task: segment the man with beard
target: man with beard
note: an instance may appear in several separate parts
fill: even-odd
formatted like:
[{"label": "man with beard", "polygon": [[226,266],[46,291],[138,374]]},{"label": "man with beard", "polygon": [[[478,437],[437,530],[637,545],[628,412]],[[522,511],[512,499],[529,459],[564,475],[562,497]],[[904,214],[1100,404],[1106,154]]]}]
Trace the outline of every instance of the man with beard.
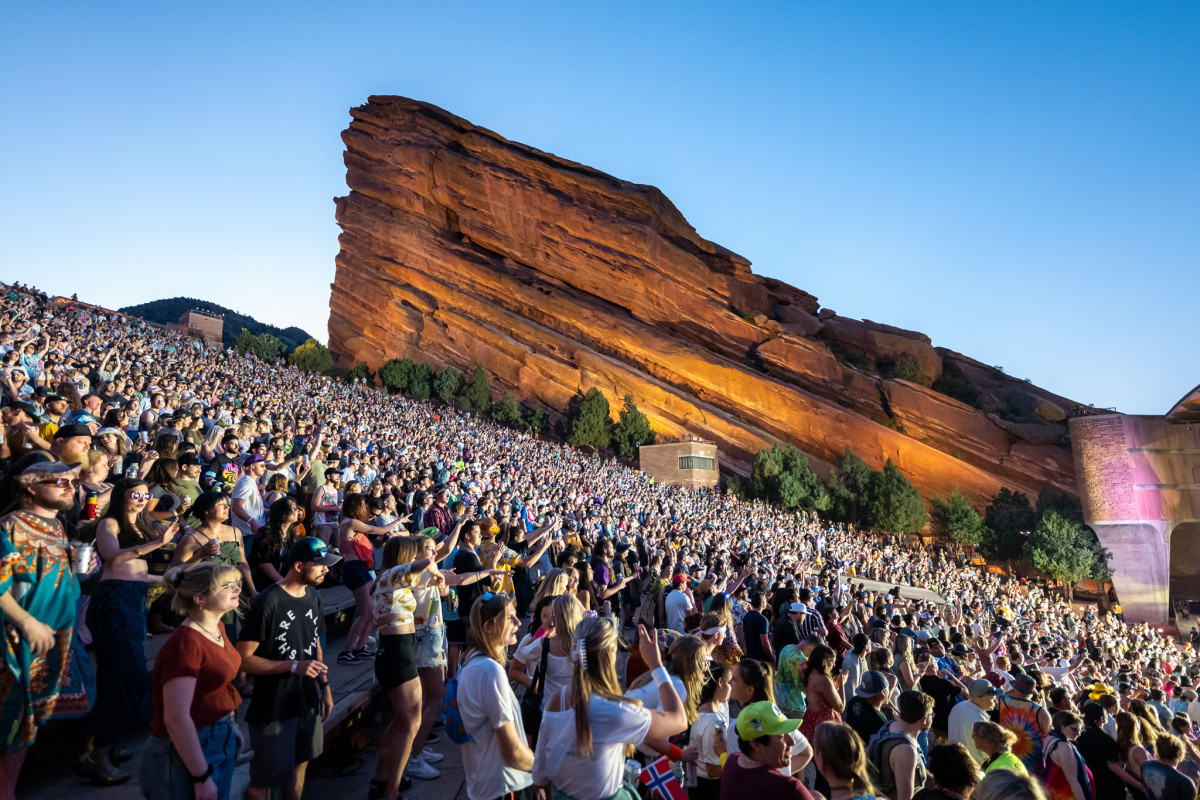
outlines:
[{"label": "man with beard", "polygon": [[267,800],[276,786],[280,788],[285,800],[299,800],[302,794],[307,763],[323,751],[323,730],[321,718],[332,712],[333,702],[321,645],[326,631],[320,595],[316,588],[341,557],[330,553],[325,543],[311,536],[297,540],[287,551],[284,579],[262,591],[253,601],[237,646],[244,671],[255,676],[255,690],[246,716],[253,753],[247,797],[253,800]]},{"label": "man with beard", "polygon": [[76,607],[81,589],[71,566],[66,534],[55,514],[72,506],[78,468],[61,462],[44,460],[31,463],[15,476],[18,510],[0,518],[0,612],[10,630],[4,640],[7,664],[15,668],[11,679],[0,684],[0,787],[0,797],[12,797],[27,748],[34,742],[40,726],[53,719],[84,715],[90,707],[79,666],[87,659],[74,635]]}]

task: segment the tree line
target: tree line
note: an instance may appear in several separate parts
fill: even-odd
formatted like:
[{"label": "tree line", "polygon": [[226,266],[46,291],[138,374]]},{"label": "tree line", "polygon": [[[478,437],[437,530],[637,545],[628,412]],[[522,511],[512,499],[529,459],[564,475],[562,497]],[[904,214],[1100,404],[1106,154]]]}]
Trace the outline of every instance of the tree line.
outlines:
[{"label": "tree line", "polygon": [[1004,488],[991,498],[982,514],[972,506],[968,497],[956,488],[948,497],[931,497],[927,507],[924,498],[889,458],[881,470],[873,470],[847,447],[826,481],[811,469],[807,457],[790,445],[760,450],[754,457],[749,478],[734,476],[727,481],[728,490],[740,496],[772,502],[790,510],[811,512],[827,520],[851,523],[894,534],[915,534],[928,524],[933,534],[957,547],[974,546],[982,556],[1009,564],[1026,558],[1037,570],[1066,585],[1069,598],[1080,581],[1091,578],[1102,582],[1111,578],[1110,552],[1102,547],[1094,532],[1084,524],[1080,504],[1065,495],[1043,490],[1033,504],[1025,494]]}]

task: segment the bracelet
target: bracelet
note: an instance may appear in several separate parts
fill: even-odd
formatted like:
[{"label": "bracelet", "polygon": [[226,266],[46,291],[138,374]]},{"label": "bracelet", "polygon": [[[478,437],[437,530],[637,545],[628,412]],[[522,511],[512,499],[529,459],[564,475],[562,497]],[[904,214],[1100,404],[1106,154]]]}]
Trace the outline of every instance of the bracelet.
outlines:
[{"label": "bracelet", "polygon": [[292,660],[290,667],[290,672],[294,674],[297,671],[298,663],[296,660]]},{"label": "bracelet", "polygon": [[667,755],[668,759],[672,761],[678,761],[682,760],[682,751],[680,747],[674,744],[671,744],[669,753]]},{"label": "bracelet", "polygon": [[669,685],[671,682],[669,675],[664,666],[660,666],[652,671],[651,676],[656,688],[660,688],[664,685]]},{"label": "bracelet", "polygon": [[198,776],[192,775],[189,772],[189,777],[192,783],[197,784],[204,782],[214,774],[214,766],[210,763],[202,774]]}]

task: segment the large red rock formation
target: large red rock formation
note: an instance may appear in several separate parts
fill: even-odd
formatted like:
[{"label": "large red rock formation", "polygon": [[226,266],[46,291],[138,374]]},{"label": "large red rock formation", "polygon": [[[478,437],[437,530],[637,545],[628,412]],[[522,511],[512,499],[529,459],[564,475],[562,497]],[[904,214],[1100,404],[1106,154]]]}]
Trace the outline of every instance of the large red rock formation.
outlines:
[{"label": "large red rock formation", "polygon": [[[373,97],[355,110],[345,133],[348,196],[337,200],[337,220],[343,230],[331,298],[330,347],[341,364],[365,360],[373,369],[389,358],[410,357],[467,371],[482,363],[496,387],[557,414],[575,392],[596,386],[618,407],[620,397],[630,392],[661,434],[693,434],[718,442],[725,463],[744,472],[756,450],[775,443],[793,442],[824,472],[848,446],[877,469],[890,457],[927,497],[960,488],[979,501],[1007,486],[1033,494],[1046,487],[1076,494],[1074,471],[1061,417],[1074,405],[949,351],[939,351],[923,334],[839,316],[799,289],[752,273],[748,260],[700,237],[663,193],[511,141],[430,105],[399,97]],[[885,378],[891,365],[906,355],[915,358],[928,383],[952,369],[954,378],[978,388],[981,400],[969,406],[917,383]]]}]

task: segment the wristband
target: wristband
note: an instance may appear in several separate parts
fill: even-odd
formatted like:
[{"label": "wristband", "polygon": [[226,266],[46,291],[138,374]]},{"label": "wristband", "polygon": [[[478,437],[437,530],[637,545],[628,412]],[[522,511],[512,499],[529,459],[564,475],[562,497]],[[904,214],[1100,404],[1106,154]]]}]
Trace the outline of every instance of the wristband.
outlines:
[{"label": "wristband", "polygon": [[200,776],[189,775],[190,781],[195,784],[203,783],[213,775],[214,771],[214,766],[210,763],[205,771]]},{"label": "wristband", "polygon": [[298,663],[296,660],[292,660],[290,667],[290,672],[294,674],[297,671]]},{"label": "wristband", "polygon": [[665,667],[660,666],[652,671],[651,676],[656,688],[661,688],[662,686],[671,682],[670,677],[665,668]]},{"label": "wristband", "polygon": [[720,753],[719,756],[719,761],[722,768],[724,768],[726,764],[727,757],[727,753]]},{"label": "wristband", "polygon": [[678,761],[682,760],[682,751],[679,746],[672,744],[670,746],[670,750],[667,757],[672,761]]}]

